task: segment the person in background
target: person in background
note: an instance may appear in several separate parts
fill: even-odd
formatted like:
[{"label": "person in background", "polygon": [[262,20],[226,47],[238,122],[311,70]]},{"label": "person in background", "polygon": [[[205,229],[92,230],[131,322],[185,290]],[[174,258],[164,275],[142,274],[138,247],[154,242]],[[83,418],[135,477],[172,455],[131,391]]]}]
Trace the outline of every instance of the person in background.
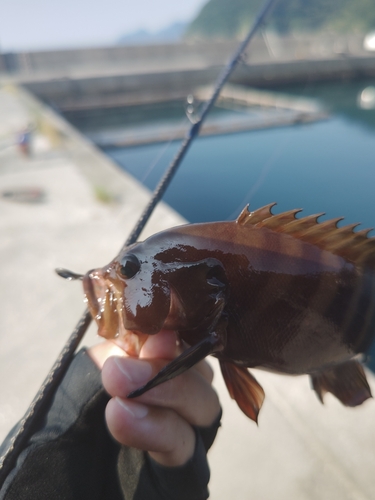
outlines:
[{"label": "person in background", "polygon": [[19,147],[19,149],[24,156],[29,157],[31,156],[31,142],[32,128],[30,125],[25,128],[18,134],[17,143]]},{"label": "person in background", "polygon": [[[40,419],[34,433],[19,456],[15,467],[9,474],[0,492],[0,500],[46,499],[164,500],[202,500],[208,498],[209,471],[206,454],[215,439],[221,416],[219,400],[212,386],[213,371],[204,360],[183,374],[151,390],[134,400],[125,399],[127,394],[145,383],[182,350],[174,331],[163,331],[149,337],[143,346],[139,358],[129,358],[118,343],[106,341],[87,350],[83,349],[74,358],[47,411]],[[7,448],[16,427],[4,442],[0,453]]]}]

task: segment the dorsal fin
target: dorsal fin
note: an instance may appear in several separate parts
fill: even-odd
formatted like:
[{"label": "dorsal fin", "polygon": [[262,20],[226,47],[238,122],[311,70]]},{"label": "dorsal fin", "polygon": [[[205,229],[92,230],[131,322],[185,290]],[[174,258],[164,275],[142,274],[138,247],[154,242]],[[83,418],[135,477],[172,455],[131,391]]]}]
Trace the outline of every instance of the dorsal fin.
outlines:
[{"label": "dorsal fin", "polygon": [[276,203],[272,203],[258,209],[253,212],[249,212],[248,207],[250,205],[246,205],[238,217],[236,221],[238,224],[245,225],[250,224],[254,225],[263,220],[273,216],[272,211],[271,213],[271,208],[276,205]]},{"label": "dorsal fin", "polygon": [[293,237],[317,246],[323,250],[329,251],[337,255],[360,265],[366,264],[375,267],[375,237],[367,237],[371,229],[364,229],[356,232],[352,231],[360,224],[351,224],[341,227],[337,227],[338,222],[342,220],[342,217],[329,220],[319,223],[317,219],[325,213],[307,216],[297,219],[296,215],[301,209],[290,210],[279,214],[273,215],[270,209],[277,204],[272,203],[249,213],[248,206],[245,207],[237,219],[237,224],[246,225],[250,224],[258,228],[264,227],[274,231],[287,234]]},{"label": "dorsal fin", "polygon": [[257,227],[266,227],[270,229],[281,227],[286,225],[286,224],[296,220],[296,214],[302,210],[300,209],[296,209],[288,211],[276,215],[272,215],[266,219],[262,220],[261,222],[257,223]]},{"label": "dorsal fin", "polygon": [[325,213],[319,213],[321,214],[316,214],[293,220],[293,221],[286,225],[281,227],[280,228],[279,232],[286,232],[291,235],[297,238],[300,238],[302,234],[309,232],[313,228],[317,227],[317,219]]}]

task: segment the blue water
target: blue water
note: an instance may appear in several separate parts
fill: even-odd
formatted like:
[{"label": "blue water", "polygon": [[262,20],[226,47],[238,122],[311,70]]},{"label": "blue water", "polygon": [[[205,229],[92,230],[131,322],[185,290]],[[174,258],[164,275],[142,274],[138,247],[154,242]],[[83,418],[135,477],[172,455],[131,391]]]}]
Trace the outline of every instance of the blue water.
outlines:
[{"label": "blue water", "polygon": [[[360,222],[366,227],[375,225],[375,202],[373,194],[375,183],[375,110],[360,110],[357,105],[358,93],[372,82],[340,85],[341,93],[337,91],[338,84],[328,84],[309,88],[309,92],[300,88],[293,88],[293,93],[316,97],[333,110],[329,119],[311,124],[284,127],[222,136],[198,138],[189,151],[163,199],[191,222],[232,219],[236,217],[245,204],[250,203],[252,209],[276,201],[274,212],[303,207],[305,215],[325,211],[328,218],[344,216],[347,223]],[[179,148],[179,141],[168,144],[159,144],[121,149],[106,149],[107,153],[124,168],[151,189],[155,187],[166,167]]]}]

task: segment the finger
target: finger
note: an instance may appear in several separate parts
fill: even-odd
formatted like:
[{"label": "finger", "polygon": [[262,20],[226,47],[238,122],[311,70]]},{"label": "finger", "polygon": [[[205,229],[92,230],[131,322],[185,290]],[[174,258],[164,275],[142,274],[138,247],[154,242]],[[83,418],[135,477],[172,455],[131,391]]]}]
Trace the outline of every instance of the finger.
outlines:
[{"label": "finger", "polygon": [[107,425],[114,438],[121,443],[127,446],[149,451],[151,456],[160,463],[167,466],[175,466],[182,465],[193,456],[195,445],[195,435],[193,429],[180,417],[172,410],[151,407],[132,401],[115,398],[107,404],[106,415]]},{"label": "finger", "polygon": [[140,358],[148,358],[152,359],[154,358],[173,359],[179,354],[178,349],[178,340],[176,332],[171,330],[162,330],[155,335],[150,335],[147,339],[142,348],[140,352]]},{"label": "finger", "polygon": [[[137,402],[165,408],[171,408],[192,425],[207,426],[213,422],[219,413],[220,407],[217,395],[211,385],[197,370],[192,369],[154,388],[137,398]],[[161,368],[165,364],[165,360],[141,360],[133,358],[115,358],[109,358],[103,367],[102,378],[105,389],[113,396],[124,398],[133,390],[141,386],[159,372]]]},{"label": "finger", "polygon": [[[144,358],[155,359],[153,358],[173,359],[188,347],[184,342],[179,342],[176,332],[169,330],[161,330],[158,334],[149,336],[142,348],[140,354],[140,358]],[[213,371],[206,361],[202,361],[193,367],[210,383],[212,383],[213,377]]]},{"label": "finger", "polygon": [[220,412],[220,406],[218,396],[210,383],[202,377],[200,373],[192,369],[183,374],[172,379],[150,390],[137,399],[146,404],[159,406],[172,409],[192,425],[205,427],[211,425]]},{"label": "finger", "polygon": [[202,360],[193,367],[193,369],[197,370],[204,379],[211,385],[214,377],[214,373],[212,368],[209,363],[205,360]]},{"label": "finger", "polygon": [[101,370],[105,362],[109,357],[114,356],[126,356],[125,352],[119,347],[111,341],[107,340],[91,347],[86,351],[90,357],[98,367]]}]

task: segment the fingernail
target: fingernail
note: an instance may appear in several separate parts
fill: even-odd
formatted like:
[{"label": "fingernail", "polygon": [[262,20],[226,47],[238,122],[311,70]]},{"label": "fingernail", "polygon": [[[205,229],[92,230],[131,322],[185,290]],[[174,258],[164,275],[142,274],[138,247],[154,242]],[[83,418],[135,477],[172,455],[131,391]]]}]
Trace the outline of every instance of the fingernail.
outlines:
[{"label": "fingernail", "polygon": [[118,404],[125,410],[131,414],[134,418],[141,419],[145,417],[148,413],[149,410],[147,406],[137,403],[133,402],[129,403],[120,398],[117,397],[115,398]]},{"label": "fingernail", "polygon": [[115,362],[120,371],[128,378],[128,380],[136,384],[146,383],[151,378],[152,372],[152,368],[150,364],[146,361],[142,361],[138,359],[128,358],[123,358],[115,357]]}]

